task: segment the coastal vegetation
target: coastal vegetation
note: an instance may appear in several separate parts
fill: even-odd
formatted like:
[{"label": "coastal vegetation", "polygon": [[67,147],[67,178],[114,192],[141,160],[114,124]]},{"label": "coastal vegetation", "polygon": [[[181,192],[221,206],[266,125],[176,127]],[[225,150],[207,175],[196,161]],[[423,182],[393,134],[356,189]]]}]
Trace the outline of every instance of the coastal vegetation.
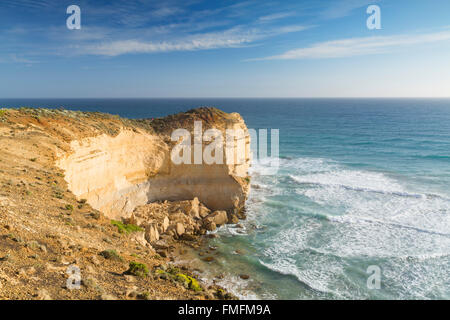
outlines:
[{"label": "coastal vegetation", "polygon": [[134,262],[136,261],[131,261],[129,264],[129,269],[124,273],[127,274],[132,275],[140,277],[144,277],[148,275],[149,273],[149,271],[146,265],[142,263]]},{"label": "coastal vegetation", "polygon": [[113,220],[112,219],[111,224],[117,227],[119,233],[123,233],[128,234],[134,232],[142,231],[145,230],[136,225],[132,224],[125,224],[119,221]]}]

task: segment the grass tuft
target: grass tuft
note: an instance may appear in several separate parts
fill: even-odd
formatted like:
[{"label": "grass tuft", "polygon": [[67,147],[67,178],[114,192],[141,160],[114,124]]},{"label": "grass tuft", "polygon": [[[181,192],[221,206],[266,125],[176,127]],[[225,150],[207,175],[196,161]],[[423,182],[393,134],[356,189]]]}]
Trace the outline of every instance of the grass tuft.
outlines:
[{"label": "grass tuft", "polygon": [[118,228],[118,232],[124,234],[128,234],[134,232],[144,231],[145,230],[140,227],[132,224],[125,224],[119,221],[113,220],[111,220],[111,224],[117,227]]}]

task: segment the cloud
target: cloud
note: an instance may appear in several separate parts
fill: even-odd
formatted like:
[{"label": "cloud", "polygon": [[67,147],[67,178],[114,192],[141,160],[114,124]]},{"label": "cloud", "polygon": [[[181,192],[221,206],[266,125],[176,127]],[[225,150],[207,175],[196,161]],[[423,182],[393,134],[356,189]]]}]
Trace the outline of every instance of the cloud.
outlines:
[{"label": "cloud", "polygon": [[418,34],[388,36],[370,37],[354,38],[337,40],[318,43],[308,47],[290,50],[282,54],[263,58],[251,59],[254,60],[283,60],[339,58],[375,54],[386,53],[398,48],[416,45],[435,43],[439,42],[450,41],[450,31],[444,31],[442,32],[431,33],[416,35]]},{"label": "cloud", "polygon": [[342,0],[340,1],[335,1],[331,4],[320,14],[322,18],[327,19],[335,19],[344,17],[349,15],[353,10],[373,4],[380,2],[380,0]]},{"label": "cloud", "polygon": [[29,9],[34,9],[51,8],[56,3],[52,0],[42,0],[38,1],[32,0],[2,0],[1,5],[3,6],[15,8],[15,7],[19,7]]},{"label": "cloud", "polygon": [[183,9],[176,7],[161,7],[152,12],[152,15],[157,17],[164,18],[169,16],[178,15],[176,14],[181,14],[185,11]]},{"label": "cloud", "polygon": [[37,61],[33,60],[22,57],[19,56],[15,54],[11,54],[10,57],[13,62],[17,63],[21,63],[31,65],[31,64],[40,63]]},{"label": "cloud", "polygon": [[[269,4],[254,0],[243,1],[236,3],[225,2],[219,6],[199,6],[199,0],[168,0],[163,2],[156,0],[124,0],[113,2],[109,5],[101,6],[94,2],[80,2],[84,16],[81,30],[71,31],[67,30],[63,20],[44,25],[28,23],[21,25],[11,26],[4,42],[8,44],[10,52],[31,52],[33,57],[40,56],[57,55],[70,57],[82,55],[113,56],[137,53],[145,54],[178,51],[193,51],[226,48],[246,47],[250,45],[260,44],[263,39],[304,30],[308,27],[284,23],[281,19],[294,15],[294,11],[281,8],[275,3]],[[0,5],[28,7],[32,8],[34,2],[30,0],[1,0]],[[59,0],[44,0],[38,6],[61,5]]]},{"label": "cloud", "polygon": [[260,17],[259,20],[261,22],[265,22],[277,20],[293,16],[296,13],[292,12],[279,12],[281,13],[277,13]]},{"label": "cloud", "polygon": [[246,29],[242,27],[236,27],[220,32],[209,33],[187,36],[183,38],[170,41],[147,41],[136,39],[119,40],[95,44],[88,44],[77,49],[79,54],[85,54],[111,56],[117,56],[132,53],[150,53],[180,51],[190,51],[205,50],[223,48],[231,48],[240,47],[262,39],[282,34],[302,31],[308,28],[304,26],[291,25],[269,30],[263,30],[256,28]]},{"label": "cloud", "polygon": [[175,41],[169,42],[165,41],[161,42],[144,42],[137,40],[122,40],[96,45],[87,46],[84,50],[84,54],[115,56],[132,53],[151,53],[177,51],[186,51],[203,50],[219,48],[227,48],[236,47],[251,41],[245,38],[237,39],[224,39],[202,38],[184,41]]}]

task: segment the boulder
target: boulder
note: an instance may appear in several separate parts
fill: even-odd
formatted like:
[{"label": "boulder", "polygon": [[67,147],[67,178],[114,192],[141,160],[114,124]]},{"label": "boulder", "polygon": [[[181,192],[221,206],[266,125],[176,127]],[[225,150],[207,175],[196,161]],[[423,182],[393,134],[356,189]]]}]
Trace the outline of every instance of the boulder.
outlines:
[{"label": "boulder", "polygon": [[177,211],[179,212],[171,213],[170,216],[170,221],[174,222],[183,221],[186,216],[183,212]]},{"label": "boulder", "polygon": [[201,218],[204,218],[208,216],[211,212],[211,210],[210,210],[206,207],[204,205],[200,204],[199,209],[199,214]]},{"label": "boulder", "polygon": [[208,231],[212,231],[216,230],[217,227],[215,223],[213,222],[208,222],[207,224],[206,222],[205,229]]},{"label": "boulder", "polygon": [[177,223],[176,226],[176,232],[179,237],[183,235],[185,232],[185,228],[183,224],[181,223]]},{"label": "boulder", "polygon": [[238,219],[237,215],[233,214],[229,214],[228,217],[228,222],[226,223],[231,224],[237,224],[239,221],[239,217]]},{"label": "boulder", "polygon": [[206,222],[213,222],[217,225],[215,226],[220,226],[226,224],[228,221],[228,217],[226,211],[216,211],[212,213],[205,218]]},{"label": "boulder", "polygon": [[189,224],[185,226],[185,233],[192,234],[194,234],[195,230],[195,225],[191,224]]},{"label": "boulder", "polygon": [[134,232],[131,237],[131,240],[135,242],[144,247],[148,244],[146,238],[144,230],[139,232]]},{"label": "boulder", "polygon": [[167,216],[165,217],[164,218],[162,224],[162,229],[164,234],[166,232],[170,224],[169,218]]},{"label": "boulder", "polygon": [[189,201],[186,205],[184,209],[184,212],[188,215],[194,218],[200,219],[199,211],[199,207],[200,203],[197,197],[196,197],[191,201]]},{"label": "boulder", "polygon": [[233,199],[233,204],[234,208],[237,208],[237,210],[240,206],[240,202],[239,197],[236,197],[236,195]]},{"label": "boulder", "polygon": [[148,224],[145,229],[145,238],[150,244],[159,240],[159,234],[157,226],[155,223],[151,223],[153,224]]},{"label": "boulder", "polygon": [[235,209],[235,214],[237,215],[239,219],[244,220],[246,219],[246,214],[245,210],[239,210]]}]

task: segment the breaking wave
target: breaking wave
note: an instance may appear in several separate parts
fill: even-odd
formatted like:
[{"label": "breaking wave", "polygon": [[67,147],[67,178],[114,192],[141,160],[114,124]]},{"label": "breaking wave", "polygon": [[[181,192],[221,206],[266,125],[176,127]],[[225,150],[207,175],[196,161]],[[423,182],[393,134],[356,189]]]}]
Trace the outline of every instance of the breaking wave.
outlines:
[{"label": "breaking wave", "polygon": [[386,268],[393,286],[399,286],[397,296],[426,297],[425,289],[419,286],[409,288],[409,293],[402,289],[401,281],[405,281],[403,264],[416,263],[413,267],[427,270],[426,274],[412,274],[412,281],[417,283],[434,282],[442,267],[450,257],[450,200],[446,194],[439,192],[425,193],[405,179],[382,172],[354,169],[326,159],[302,158],[282,159],[276,176],[265,176],[270,162],[261,162],[252,168],[252,182],[253,188],[248,207],[250,219],[270,226],[268,233],[262,235],[259,244],[261,252],[260,264],[272,272],[295,278],[308,291],[315,292],[316,296],[325,296],[335,298],[368,298],[372,294],[360,288],[365,283],[357,283],[349,269],[359,269],[362,274],[370,264],[380,264]]}]

